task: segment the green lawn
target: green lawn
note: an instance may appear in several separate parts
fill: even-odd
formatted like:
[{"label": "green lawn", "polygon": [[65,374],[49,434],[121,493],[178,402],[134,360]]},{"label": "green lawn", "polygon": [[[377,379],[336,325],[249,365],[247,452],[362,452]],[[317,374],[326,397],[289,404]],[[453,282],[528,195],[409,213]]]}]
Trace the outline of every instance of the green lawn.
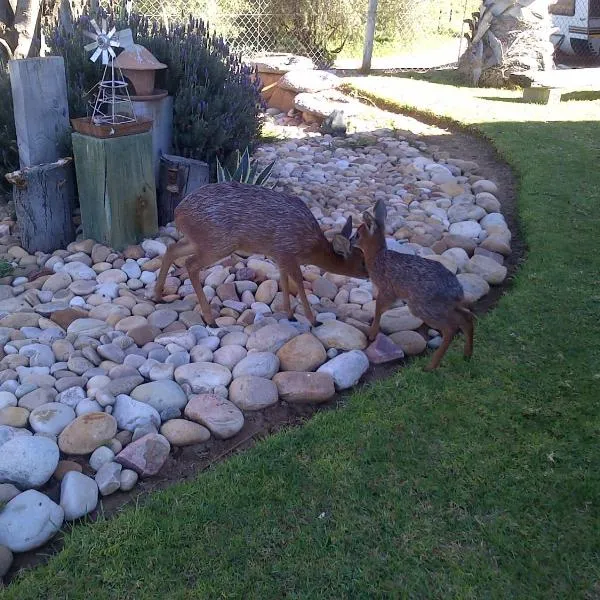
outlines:
[{"label": "green lawn", "polygon": [[457,121],[486,135],[519,173],[520,183],[518,206],[529,253],[510,290],[494,311],[478,320],[474,360],[462,361],[460,344],[453,345],[440,371],[428,375],[420,370],[428,358],[420,358],[394,376],[353,394],[346,407],[318,415],[305,426],[275,436],[192,481],[158,493],[109,521],[75,527],[67,536],[65,549],[45,566],[23,574],[0,598],[29,599],[128,598],[363,599],[380,598],[600,599],[600,476],[598,444],[600,437],[600,264],[598,242],[600,230],[600,102],[571,102],[552,108],[514,103],[517,93],[455,88],[421,81],[374,78],[354,81],[364,94],[384,96],[389,106],[416,109]]}]

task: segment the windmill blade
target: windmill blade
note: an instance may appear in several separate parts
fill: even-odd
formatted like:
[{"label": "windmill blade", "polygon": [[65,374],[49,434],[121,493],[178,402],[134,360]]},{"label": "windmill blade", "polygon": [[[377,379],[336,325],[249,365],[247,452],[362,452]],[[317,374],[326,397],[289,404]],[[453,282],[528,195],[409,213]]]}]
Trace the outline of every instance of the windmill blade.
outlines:
[{"label": "windmill blade", "polygon": [[107,33],[107,28],[108,26],[107,21],[104,17],[102,20],[102,33],[105,34]]},{"label": "windmill blade", "polygon": [[88,31],[83,31],[83,35],[89,38],[94,40],[96,39],[98,34]]},{"label": "windmill blade", "polygon": [[111,41],[111,46],[113,40],[119,43],[117,47],[121,47],[127,49],[131,47],[134,43],[131,29],[128,28],[117,32]]},{"label": "windmill blade", "polygon": [[102,52],[102,48],[98,47],[91,57],[90,56],[90,60],[93,62],[97,62],[96,61]]},{"label": "windmill blade", "polygon": [[95,20],[93,18],[90,22],[90,23],[94,29],[97,35],[99,35],[102,33]]},{"label": "windmill blade", "polygon": [[108,52],[113,59],[116,58],[116,54],[112,48],[112,47],[109,46],[107,49]]},{"label": "windmill blade", "polygon": [[89,51],[93,50],[98,47],[99,43],[96,41],[94,42],[93,42],[84,46],[85,51]]},{"label": "windmill blade", "polygon": [[110,40],[116,32],[116,28],[114,27],[108,32],[106,37]]},{"label": "windmill blade", "polygon": [[109,61],[108,60],[108,53],[106,49],[102,49],[104,50],[101,50],[102,54],[102,63],[105,65],[107,65]]}]

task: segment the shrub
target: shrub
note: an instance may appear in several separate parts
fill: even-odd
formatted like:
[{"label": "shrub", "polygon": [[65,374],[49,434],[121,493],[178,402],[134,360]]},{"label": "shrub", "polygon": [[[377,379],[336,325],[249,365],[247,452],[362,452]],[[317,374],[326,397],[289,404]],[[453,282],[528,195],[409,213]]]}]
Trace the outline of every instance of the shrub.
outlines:
[{"label": "shrub", "polygon": [[[130,26],[136,43],[143,45],[168,67],[162,84],[174,98],[173,137],[173,151],[182,156],[206,161],[214,165],[217,157],[224,161],[235,151],[252,144],[260,130],[260,112],[262,107],[258,83],[253,79],[254,71],[242,63],[241,56],[232,52],[222,38],[212,33],[203,21],[190,18],[187,22],[171,23],[168,30],[162,24],[133,13],[128,20],[110,14],[107,19],[119,29]],[[90,29],[88,18],[83,16],[75,25],[74,33],[66,34],[57,29],[48,33],[48,44],[53,52],[65,58],[71,116],[83,116],[89,112],[85,95],[99,80],[102,74],[102,65],[92,64],[83,46],[90,41],[82,35],[84,30]]]},{"label": "shrub", "polygon": [[8,71],[5,65],[0,62],[0,97],[5,99],[0,105],[0,191],[7,194],[11,188],[10,184],[5,180],[5,174],[18,169],[19,163],[12,100],[12,95]]}]

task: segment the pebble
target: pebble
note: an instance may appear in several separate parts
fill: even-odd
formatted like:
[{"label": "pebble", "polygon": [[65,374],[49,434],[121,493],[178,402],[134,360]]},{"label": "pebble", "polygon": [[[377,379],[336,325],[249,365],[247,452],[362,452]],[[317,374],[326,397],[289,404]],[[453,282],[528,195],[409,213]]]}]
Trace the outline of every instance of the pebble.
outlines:
[{"label": "pebble", "polygon": [[170,450],[170,443],[163,435],[156,433],[150,433],[134,441],[133,441],[118,454],[115,461],[127,468],[132,469],[142,477],[156,475],[160,470],[168,457]]},{"label": "pebble", "polygon": [[273,379],[273,383],[277,386],[278,393],[281,400],[292,403],[320,403],[329,400],[335,393],[334,380],[330,374],[321,372],[299,372],[290,371],[277,373]]},{"label": "pebble", "polygon": [[134,389],[131,393],[131,398],[137,401],[145,403],[156,409],[159,413],[168,408],[183,409],[187,403],[187,396],[178,383],[166,380],[142,384]]},{"label": "pebble", "polygon": [[89,465],[94,471],[98,471],[105,463],[113,461],[115,454],[111,449],[106,446],[100,446],[92,453],[88,461]]},{"label": "pebble", "polygon": [[79,455],[84,455],[92,453],[95,449],[104,444],[114,437],[117,432],[117,422],[114,417],[105,413],[93,413],[84,415],[78,417],[68,425],[60,434],[58,440],[59,449],[66,454]]},{"label": "pebble", "polygon": [[58,465],[59,457],[59,448],[55,442],[45,437],[25,435],[17,435],[0,446],[0,483],[11,483],[22,489],[27,489],[40,487],[49,480]]},{"label": "pebble", "polygon": [[109,462],[102,465],[95,475],[95,481],[102,496],[107,496],[119,490],[120,486],[120,476],[122,468],[122,465],[115,462]]},{"label": "pebble", "polygon": [[278,350],[277,355],[280,362],[280,369],[283,371],[298,371],[302,372],[313,371],[323,364],[327,360],[327,356],[325,348],[319,339],[314,334],[306,333],[298,336],[289,341]]},{"label": "pebble", "polygon": [[[132,432],[138,427],[149,423],[158,428],[161,423],[160,415],[155,408],[144,402],[140,402],[126,395],[122,394],[116,397],[116,401],[114,405],[112,415],[116,421],[117,425],[119,429],[125,429]],[[109,437],[114,437],[114,434]]]},{"label": "pebble", "polygon": [[122,469],[120,473],[120,491],[126,492],[132,490],[136,484],[138,480],[139,476],[135,471],[128,469]]},{"label": "pebble", "polygon": [[242,412],[231,402],[215,394],[200,394],[191,397],[185,408],[184,414],[187,418],[204,426],[208,429],[215,438],[220,439],[226,439],[234,436],[241,430],[244,424],[244,418]]},{"label": "pebble", "polygon": [[205,427],[197,423],[184,419],[180,419],[176,418],[168,421],[161,426],[160,433],[168,440],[171,445],[178,446],[184,446],[198,444],[205,442],[210,438],[210,431]]},{"label": "pebble", "polygon": [[266,352],[275,353],[288,341],[299,334],[298,330],[294,326],[283,324],[272,324],[266,326],[251,334],[249,338],[246,346],[248,350],[256,350],[262,352]]},{"label": "pebble", "polygon": [[175,379],[180,385],[185,383],[189,385],[194,393],[203,393],[210,392],[215,386],[227,386],[230,382],[232,378],[232,373],[224,366],[208,362],[196,362],[181,366],[176,369],[174,375]]},{"label": "pebble", "polygon": [[235,379],[244,376],[253,376],[271,379],[279,369],[280,363],[279,359],[276,355],[269,352],[252,352],[235,365],[232,372]]},{"label": "pebble", "polygon": [[69,423],[73,421],[76,417],[75,411],[68,405],[57,402],[42,405],[32,411],[29,417],[30,424],[33,430],[38,433],[50,433],[55,435],[59,435]]},{"label": "pebble", "polygon": [[313,333],[327,349],[332,348],[348,351],[357,349],[361,350],[367,347],[367,339],[364,333],[351,325],[338,321],[328,321],[314,329]]}]

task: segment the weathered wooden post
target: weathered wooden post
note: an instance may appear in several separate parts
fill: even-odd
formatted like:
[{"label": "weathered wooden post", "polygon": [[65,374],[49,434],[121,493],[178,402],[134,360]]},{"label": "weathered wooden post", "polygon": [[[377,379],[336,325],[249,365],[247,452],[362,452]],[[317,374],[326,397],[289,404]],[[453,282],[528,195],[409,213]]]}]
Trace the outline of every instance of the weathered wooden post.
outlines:
[{"label": "weathered wooden post", "polygon": [[187,194],[209,183],[209,164],[197,160],[165,154],[161,157],[160,172],[160,180],[158,194],[158,219],[160,225],[165,225],[173,220],[175,208]]},{"label": "weathered wooden post", "polygon": [[21,171],[6,176],[14,183],[15,208],[23,245],[30,252],[40,251],[50,252],[64,246],[74,239],[74,228],[71,215],[74,201],[73,166],[70,160],[64,160],[69,131],[69,117],[64,62],[61,57],[45,57],[9,61],[9,67],[18,147]]},{"label": "weathered wooden post", "polygon": [[370,73],[373,48],[375,31],[376,27],[378,0],[369,0],[364,46],[363,55],[363,59],[361,68],[361,72],[366,74]]},{"label": "weathered wooden post", "polygon": [[152,160],[152,132],[148,132],[109,138],[101,138],[76,133],[72,134],[74,156],[77,167],[77,181],[84,236],[117,249],[139,241],[144,237],[156,234],[157,228],[156,188]]}]

